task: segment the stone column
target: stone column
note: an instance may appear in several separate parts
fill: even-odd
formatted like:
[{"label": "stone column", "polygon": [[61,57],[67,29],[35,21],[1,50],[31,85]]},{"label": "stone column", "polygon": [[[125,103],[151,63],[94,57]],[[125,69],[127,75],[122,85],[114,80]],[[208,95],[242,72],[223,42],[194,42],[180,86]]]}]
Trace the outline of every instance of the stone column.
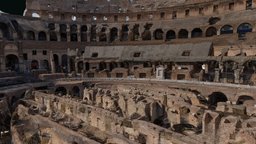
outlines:
[{"label": "stone column", "polygon": [[214,82],[219,82],[220,78],[220,72],[219,68],[215,68]]},{"label": "stone column", "polygon": [[1,72],[5,71],[5,60],[4,56],[2,56],[4,57],[0,56],[0,70]]},{"label": "stone column", "polygon": [[53,57],[53,53],[54,52],[50,51],[50,63],[51,69],[51,73],[55,73],[56,72],[55,63]]}]

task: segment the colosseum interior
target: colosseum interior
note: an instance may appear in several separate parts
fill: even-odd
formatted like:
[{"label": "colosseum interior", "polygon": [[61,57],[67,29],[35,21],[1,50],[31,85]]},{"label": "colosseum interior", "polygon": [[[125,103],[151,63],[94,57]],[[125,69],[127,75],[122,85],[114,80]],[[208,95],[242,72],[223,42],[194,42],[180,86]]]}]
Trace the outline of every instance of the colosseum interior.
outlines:
[{"label": "colosseum interior", "polygon": [[22,16],[0,12],[0,144],[256,144],[256,0],[26,0],[26,8]]}]

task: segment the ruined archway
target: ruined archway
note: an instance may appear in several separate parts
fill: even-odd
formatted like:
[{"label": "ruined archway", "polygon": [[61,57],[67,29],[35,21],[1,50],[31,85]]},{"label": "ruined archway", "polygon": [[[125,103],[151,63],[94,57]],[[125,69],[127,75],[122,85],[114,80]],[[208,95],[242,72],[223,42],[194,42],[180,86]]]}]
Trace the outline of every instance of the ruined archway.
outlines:
[{"label": "ruined archway", "polygon": [[220,30],[220,34],[232,34],[233,32],[233,27],[230,25],[224,25]]},{"label": "ruined archway", "polygon": [[183,39],[188,38],[188,31],[185,29],[181,29],[178,34],[178,38]]},{"label": "ruined archway", "polygon": [[50,41],[57,41],[57,34],[54,32],[50,32]]},{"label": "ruined archway", "polygon": [[91,29],[90,33],[91,31],[90,36],[90,41],[92,42],[96,42],[97,38],[97,36],[96,25],[92,25],[91,28]]},{"label": "ruined archway", "polygon": [[56,95],[62,96],[67,95],[67,89],[64,87],[58,87],[57,89],[56,87],[55,94]]},{"label": "ruined archway", "polygon": [[74,86],[72,89],[72,95],[78,97],[80,96],[80,88],[78,86]]},{"label": "ruined archway", "polygon": [[38,40],[41,41],[46,41],[47,40],[46,33],[42,31],[38,33]]},{"label": "ruined archway", "polygon": [[202,37],[203,35],[203,33],[201,29],[200,28],[197,28],[193,29],[191,33],[191,37],[194,38]]},{"label": "ruined archway", "polygon": [[254,98],[250,96],[246,95],[241,95],[243,96],[239,96],[239,98],[237,100],[236,104],[239,105],[245,104],[244,103],[245,101],[250,100],[254,100]]},{"label": "ruined archway", "polygon": [[28,31],[27,34],[27,40],[35,40],[35,33],[32,31]]},{"label": "ruined archway", "polygon": [[243,23],[239,25],[237,29],[237,33],[240,34],[244,34],[248,32],[252,32],[253,27],[252,26],[251,24],[247,23]]},{"label": "ruined archway", "polygon": [[83,42],[87,42],[87,30],[88,30],[86,25],[81,26],[81,30],[80,28],[81,34],[81,41]]},{"label": "ruined archway", "polygon": [[142,34],[142,40],[151,40],[151,33],[150,29],[152,26],[152,24],[147,24],[144,26],[144,30]]},{"label": "ruined archway", "polygon": [[60,32],[59,30],[60,34],[60,40],[63,41],[67,41],[67,26],[64,24],[60,24]]},{"label": "ruined archway", "polygon": [[43,62],[42,67],[48,71],[50,70],[49,64],[48,60],[43,60]]},{"label": "ruined archway", "polygon": [[213,37],[211,36],[217,35],[217,29],[214,27],[209,27],[206,31],[206,32],[205,36],[208,37]]},{"label": "ruined archway", "polygon": [[135,41],[138,40],[140,35],[139,30],[139,24],[135,24],[132,30],[132,35],[131,40]]},{"label": "ruined archway", "polygon": [[256,70],[256,60],[250,60],[246,62],[242,65],[244,66],[242,77],[243,75],[243,82],[247,84],[249,84],[253,83],[251,80],[252,76],[255,74]]},{"label": "ruined archway", "polygon": [[164,33],[162,29],[156,29],[154,32],[154,36],[155,40],[163,40],[163,33]]},{"label": "ruined archway", "polygon": [[113,27],[110,31],[110,42],[112,42],[116,40],[117,40],[118,36],[118,29],[114,27],[114,29]]},{"label": "ruined archway", "polygon": [[121,36],[120,41],[127,41],[128,39],[128,35],[129,29],[128,25],[123,25],[122,28],[121,32]]},{"label": "ruined archway", "polygon": [[107,40],[106,29],[104,26],[101,30],[101,32],[99,34],[99,41],[102,42],[106,42]]},{"label": "ruined archway", "polygon": [[39,69],[39,64],[37,60],[32,60],[31,63],[31,68],[32,70]]},{"label": "ruined archway", "polygon": [[166,40],[176,39],[176,35],[175,31],[171,30],[169,30],[168,32],[167,30],[166,36]]},{"label": "ruined archway", "polygon": [[77,64],[78,69],[78,73],[81,73],[84,67],[83,64],[82,60],[81,62],[80,60]]},{"label": "ruined archway", "polygon": [[107,66],[105,62],[100,62],[99,65],[99,70],[101,71],[107,68]]},{"label": "ruined archway", "polygon": [[59,61],[59,56],[56,54],[53,55],[54,64],[56,72],[60,72]]},{"label": "ruined archway", "polygon": [[16,71],[20,70],[19,69],[19,60],[17,56],[12,54],[10,54],[5,57],[6,67],[7,70]]},{"label": "ruined archway", "polygon": [[217,106],[217,103],[220,102],[224,102],[228,101],[228,100],[225,94],[221,92],[214,92],[210,95],[209,96],[208,102],[209,108],[214,108],[214,110]]},{"label": "ruined archway", "polygon": [[70,41],[74,42],[77,41],[78,41],[77,32],[77,25],[74,24],[70,26]]}]

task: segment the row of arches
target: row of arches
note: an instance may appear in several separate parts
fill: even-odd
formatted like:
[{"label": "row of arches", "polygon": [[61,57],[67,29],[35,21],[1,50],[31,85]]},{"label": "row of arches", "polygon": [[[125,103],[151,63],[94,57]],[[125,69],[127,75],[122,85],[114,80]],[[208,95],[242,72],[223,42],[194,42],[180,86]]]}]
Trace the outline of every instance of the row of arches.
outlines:
[{"label": "row of arches", "polygon": [[59,87],[58,86],[55,90],[55,95],[64,96],[68,94],[68,93],[72,95],[72,96],[79,97],[80,97],[80,88],[77,86],[72,87],[72,88],[69,92],[68,89],[62,86]]},{"label": "row of arches", "polygon": [[[205,34],[204,34],[203,30],[199,28],[194,28],[191,32],[191,36],[189,31],[185,29],[180,29],[177,33],[173,30],[170,30],[165,33],[166,40],[177,39],[175,38],[184,39],[191,37],[192,38],[196,38],[205,36],[206,37],[210,37],[218,34],[218,30],[220,35],[226,34],[230,34],[234,33],[234,28],[230,25],[224,25],[224,26],[220,28],[220,30],[212,26],[206,29]],[[138,39],[140,35],[139,30],[139,25],[135,25],[131,31],[131,37],[129,37],[129,30],[128,25],[123,25],[119,36],[118,31],[118,29],[114,27],[110,29],[109,40],[111,42],[117,40],[120,36],[120,41],[134,40]],[[103,42],[107,42],[108,40],[106,31],[107,27],[103,27],[97,35],[96,25],[92,25],[91,29],[90,30],[90,41],[97,41],[97,36],[99,36],[99,41]],[[251,24],[247,23],[243,23],[238,26],[238,27],[236,31],[238,34],[244,34],[248,32],[252,32],[253,28]],[[71,26],[70,35],[70,41],[78,41],[77,25],[73,25]],[[63,24],[61,25],[60,26],[60,41],[67,41],[67,26]],[[87,40],[88,32],[87,34],[88,29],[85,25],[80,27],[80,37],[82,42],[86,42]],[[142,35],[142,40],[151,40],[152,38],[150,28],[150,26],[145,26],[145,30],[142,32],[141,37]],[[161,29],[156,29],[153,33],[153,38],[156,40],[163,40],[164,38],[164,31]],[[38,34],[38,40],[41,41],[45,41],[47,40],[47,36],[46,32],[40,31]],[[57,35],[57,33],[53,31],[52,30],[49,34],[50,38],[50,41],[56,41],[58,40]],[[28,31],[27,34],[27,39],[30,40],[35,40],[36,38],[35,33],[32,31]]]}]

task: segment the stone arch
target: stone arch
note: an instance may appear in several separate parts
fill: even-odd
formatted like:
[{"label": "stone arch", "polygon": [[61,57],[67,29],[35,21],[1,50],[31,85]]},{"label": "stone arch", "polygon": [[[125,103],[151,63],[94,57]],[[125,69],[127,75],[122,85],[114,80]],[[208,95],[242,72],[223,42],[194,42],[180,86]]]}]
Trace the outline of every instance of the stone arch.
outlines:
[{"label": "stone arch", "polygon": [[233,27],[230,25],[223,25],[225,26],[221,27],[220,32],[220,34],[232,34],[233,32]]},{"label": "stone arch", "polygon": [[31,68],[32,70],[37,69],[39,69],[39,62],[36,60],[32,60],[31,63]]},{"label": "stone arch", "polygon": [[256,100],[251,96],[246,95],[242,95],[238,97],[236,104],[238,105],[242,105],[245,101],[250,100]]},{"label": "stone arch", "polygon": [[80,60],[77,64],[78,69],[78,73],[81,73],[83,69],[84,65],[83,67],[83,62],[81,61]]},{"label": "stone arch", "polygon": [[0,38],[3,38],[10,39],[10,33],[8,25],[4,23],[0,23]]},{"label": "stone arch", "polygon": [[81,35],[81,41],[83,42],[87,42],[87,31],[88,29],[86,25],[82,25],[80,29]]},{"label": "stone arch", "polygon": [[171,30],[169,30],[168,32],[167,30],[166,36],[166,40],[176,39],[176,35],[175,31]]},{"label": "stone arch", "polygon": [[244,34],[248,32],[252,32],[253,28],[251,24],[249,23],[243,23],[239,25],[237,29],[237,33],[240,34]]},{"label": "stone arch", "polygon": [[139,24],[135,24],[133,27],[132,32],[131,40],[134,41],[138,40],[140,36],[139,29]]},{"label": "stone arch", "polygon": [[217,35],[217,29],[214,27],[209,27],[206,31],[206,32],[205,36],[208,37],[213,37],[211,36]]},{"label": "stone arch", "polygon": [[118,64],[115,62],[111,62],[109,65],[110,71],[114,70],[113,69],[118,67]]},{"label": "stone arch", "polygon": [[103,27],[100,32],[99,35],[99,41],[102,42],[106,42],[107,40],[106,29],[107,28]]},{"label": "stone arch", "polygon": [[48,60],[43,60],[43,65],[42,63],[43,68],[49,71],[50,69]]},{"label": "stone arch", "polygon": [[181,29],[178,34],[178,38],[183,39],[188,38],[188,31],[185,29]]},{"label": "stone arch", "polygon": [[114,27],[110,29],[110,42],[112,42],[116,40],[117,40],[118,36],[118,29],[115,27]]},{"label": "stone arch", "polygon": [[80,88],[78,86],[74,86],[72,89],[72,95],[78,97],[80,96]]},{"label": "stone arch", "polygon": [[72,24],[70,27],[70,34],[71,32],[70,37],[70,41],[78,41],[77,32],[77,25],[76,24]]},{"label": "stone arch", "polygon": [[157,40],[163,40],[163,35],[164,33],[162,29],[156,29],[154,32],[154,39]]},{"label": "stone arch", "polygon": [[35,33],[32,31],[28,31],[27,34],[27,40],[35,40]]},{"label": "stone arch", "polygon": [[47,39],[46,33],[42,31],[38,33],[38,40],[41,41],[46,41]]},{"label": "stone arch", "polygon": [[99,70],[101,71],[107,68],[107,66],[105,62],[100,62],[99,65]]},{"label": "stone arch", "polygon": [[60,24],[60,32],[59,30],[60,34],[60,40],[63,41],[67,41],[67,25],[65,24]]},{"label": "stone arch", "polygon": [[194,28],[191,33],[191,37],[194,38],[202,37],[203,35],[203,31],[199,28]]},{"label": "stone arch", "polygon": [[59,56],[56,54],[54,54],[53,57],[54,64],[56,72],[60,72],[59,63]]},{"label": "stone arch", "polygon": [[57,95],[62,96],[67,95],[67,89],[64,87],[57,87],[55,90],[55,95]]},{"label": "stone arch", "polygon": [[152,24],[147,24],[144,26],[144,30],[142,34],[142,40],[151,40],[151,33],[150,29],[152,26]]},{"label": "stone arch", "polygon": [[208,101],[209,107],[214,108],[218,107],[217,106],[217,103],[220,102],[224,102],[228,101],[228,100],[225,94],[221,92],[214,92],[207,98],[209,98]]},{"label": "stone arch", "polygon": [[123,25],[122,27],[121,34],[120,41],[127,41],[128,39],[129,30],[129,26],[127,25]]},{"label": "stone arch", "polygon": [[57,34],[54,32],[50,32],[50,41],[57,41],[58,39],[57,38]]},{"label": "stone arch", "polygon": [[18,71],[19,69],[19,59],[16,55],[10,54],[5,57],[6,68],[9,70],[14,71]]}]

